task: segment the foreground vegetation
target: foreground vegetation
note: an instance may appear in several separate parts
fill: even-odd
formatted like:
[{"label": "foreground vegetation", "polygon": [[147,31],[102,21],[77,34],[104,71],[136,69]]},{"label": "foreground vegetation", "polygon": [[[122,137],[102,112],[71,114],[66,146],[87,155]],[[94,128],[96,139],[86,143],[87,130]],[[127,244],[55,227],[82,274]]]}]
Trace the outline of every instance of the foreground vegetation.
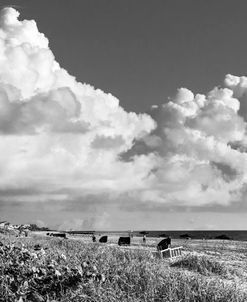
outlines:
[{"label": "foreground vegetation", "polygon": [[0,235],[0,301],[16,301],[21,302],[32,301],[36,302],[49,301],[134,301],[216,301],[247,301],[247,286],[245,287],[247,267],[245,263],[247,258],[247,245],[243,243],[201,242],[189,241],[185,242],[185,250],[183,256],[171,261],[157,258],[151,250],[134,250],[122,249],[117,246],[111,246],[89,243],[77,240],[64,240],[53,238],[17,238]]}]

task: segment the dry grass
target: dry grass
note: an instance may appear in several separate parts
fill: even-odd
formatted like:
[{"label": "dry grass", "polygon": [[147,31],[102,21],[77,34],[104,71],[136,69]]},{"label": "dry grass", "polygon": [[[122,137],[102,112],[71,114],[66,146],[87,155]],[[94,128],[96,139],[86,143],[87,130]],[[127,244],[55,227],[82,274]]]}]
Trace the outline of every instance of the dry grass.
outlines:
[{"label": "dry grass", "polygon": [[[246,279],[246,265],[247,247],[245,243],[210,241],[177,241],[178,246],[182,244],[186,246],[183,256],[171,261],[154,257],[151,247],[141,250],[122,249],[117,246],[94,244],[86,240],[64,240],[53,238],[19,238],[2,236],[0,239],[6,248],[4,253],[0,254],[0,301],[24,301],[79,301],[131,301],[135,302],[148,301],[227,301],[247,301],[247,290],[243,285]],[[34,251],[35,244],[39,244],[43,249],[39,251]],[[30,255],[25,258],[23,255],[25,251]]]}]

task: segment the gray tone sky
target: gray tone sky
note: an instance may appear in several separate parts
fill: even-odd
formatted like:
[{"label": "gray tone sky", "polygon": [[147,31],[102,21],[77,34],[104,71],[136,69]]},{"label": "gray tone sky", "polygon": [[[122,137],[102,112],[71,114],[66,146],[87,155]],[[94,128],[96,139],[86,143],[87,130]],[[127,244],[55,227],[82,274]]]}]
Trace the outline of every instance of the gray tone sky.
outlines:
[{"label": "gray tone sky", "polygon": [[[1,6],[14,6],[21,13],[20,19],[34,19],[38,25],[39,31],[44,33],[49,39],[51,48],[58,62],[81,82],[85,82],[112,94],[119,98],[121,106],[128,111],[145,112],[154,104],[161,104],[174,94],[179,87],[186,87],[197,93],[206,93],[216,85],[220,85],[227,73],[245,75],[247,71],[246,55],[247,51],[247,44],[245,40],[247,3],[243,1],[232,1],[224,0],[213,1],[191,0],[182,1],[148,0],[51,0],[33,1],[29,0],[13,1],[1,0]],[[175,208],[163,208],[141,209],[139,203],[119,209],[106,202],[102,205],[92,203],[88,205],[80,202],[72,204],[70,209],[60,202],[51,204],[32,204],[24,203],[0,204],[0,211],[8,213],[8,220],[22,222],[30,218],[40,220],[43,216],[45,224],[51,221],[58,224],[58,219],[88,219],[83,227],[89,228],[100,215],[107,209],[99,228],[104,227],[110,215],[116,217],[112,224],[118,229],[129,228],[139,228],[145,220],[145,228],[171,228],[175,229],[190,228],[246,228],[246,207],[243,201],[239,208],[233,205],[223,208],[212,205],[211,208],[198,206],[196,210],[186,207],[179,210]]]},{"label": "gray tone sky", "polygon": [[50,46],[55,55],[58,62],[80,81],[88,83],[107,92],[110,92],[119,98],[122,106],[127,110],[142,112],[148,110],[151,105],[165,102],[168,96],[173,95],[178,87],[185,87],[190,89],[194,92],[205,93],[216,85],[220,85],[227,73],[241,75],[246,73],[247,63],[245,58],[247,51],[247,46],[245,35],[247,28],[246,15],[247,3],[239,0],[235,1],[221,0],[216,1],[188,0],[184,1],[176,0],[79,0],[48,0],[36,1],[26,0],[9,2],[4,0],[1,5],[17,4],[22,18],[35,19],[38,25],[40,32],[44,32],[50,41]]}]

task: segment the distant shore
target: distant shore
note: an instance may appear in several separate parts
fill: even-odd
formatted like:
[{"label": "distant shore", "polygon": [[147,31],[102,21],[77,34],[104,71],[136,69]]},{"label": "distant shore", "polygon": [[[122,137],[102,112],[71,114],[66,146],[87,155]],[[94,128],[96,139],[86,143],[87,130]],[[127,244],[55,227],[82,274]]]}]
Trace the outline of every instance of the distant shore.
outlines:
[{"label": "distant shore", "polygon": [[178,239],[182,238],[185,239],[227,239],[232,240],[247,241],[247,230],[160,230],[126,231],[107,231],[101,230],[103,231],[97,230],[98,231],[90,230],[84,231],[65,231],[69,234],[80,235],[88,235],[93,234],[97,235],[110,234],[122,236],[126,236],[130,235],[136,237],[142,237],[144,232],[146,233],[146,237],[163,237],[170,236],[171,238]]}]

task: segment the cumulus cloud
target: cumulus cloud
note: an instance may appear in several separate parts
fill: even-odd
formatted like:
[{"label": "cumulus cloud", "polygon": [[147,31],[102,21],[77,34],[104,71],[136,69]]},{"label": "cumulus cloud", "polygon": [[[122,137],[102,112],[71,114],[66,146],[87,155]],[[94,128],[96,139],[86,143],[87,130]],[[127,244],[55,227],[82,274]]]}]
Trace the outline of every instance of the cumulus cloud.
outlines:
[{"label": "cumulus cloud", "polygon": [[134,176],[137,183],[148,172],[139,168],[139,158],[132,164],[118,161],[118,153],[126,151],[132,147],[134,140],[138,140],[155,128],[155,123],[150,116],[143,114],[127,113],[119,104],[119,100],[113,96],[89,85],[80,83],[57,63],[53,54],[49,47],[48,39],[38,31],[35,21],[18,21],[19,14],[14,8],[6,8],[1,11],[0,22],[0,131],[1,158],[0,162],[1,178],[0,185],[2,189],[8,189],[32,187],[38,188],[43,196],[57,195],[54,191],[63,188],[78,190],[85,193],[112,190],[128,187],[126,179]]},{"label": "cumulus cloud", "polygon": [[143,144],[147,146],[150,152],[157,152],[157,165],[152,175],[150,188],[142,192],[142,199],[147,200],[154,200],[171,204],[196,206],[215,203],[216,204],[226,205],[232,202],[242,200],[242,191],[246,184],[247,153],[241,151],[241,146],[245,145],[246,137],[246,121],[239,115],[240,103],[231,88],[215,88],[206,95],[195,95],[187,89],[181,87],[175,97],[161,106],[152,108],[150,113],[157,123],[157,129],[143,139]]},{"label": "cumulus cloud", "polygon": [[[224,88],[216,87],[206,95],[196,94],[185,88],[180,88],[175,96],[162,105],[156,105],[151,108],[149,114],[128,113],[121,107],[117,98],[89,85],[80,83],[56,62],[47,38],[39,32],[35,21],[19,20],[19,14],[14,8],[4,8],[0,15],[0,146],[1,150],[0,165],[0,189],[6,201],[43,201],[73,200],[74,195],[78,201],[80,196],[106,194],[117,202],[131,201],[135,205],[139,203],[154,203],[197,206],[215,203],[224,205],[241,200],[246,189],[247,147],[244,102],[247,90],[247,78],[227,75]],[[88,223],[79,220],[72,223],[80,227]],[[36,194],[28,194],[29,189]],[[26,194],[16,194],[17,190]]]}]

